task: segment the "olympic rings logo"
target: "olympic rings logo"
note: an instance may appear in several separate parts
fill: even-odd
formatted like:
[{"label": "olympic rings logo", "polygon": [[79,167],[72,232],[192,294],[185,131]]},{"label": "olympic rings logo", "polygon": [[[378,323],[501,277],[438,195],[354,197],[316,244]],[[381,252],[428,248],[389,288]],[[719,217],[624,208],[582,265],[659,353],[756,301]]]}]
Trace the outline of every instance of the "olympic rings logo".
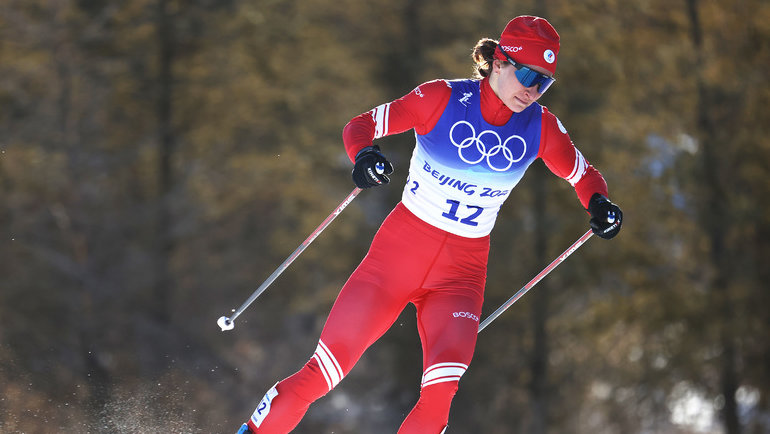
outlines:
[{"label": "olympic rings logo", "polygon": [[[481,131],[477,136],[474,126],[466,121],[462,120],[455,123],[451,128],[449,132],[449,137],[452,144],[458,148],[458,155],[463,162],[474,165],[479,163],[485,159],[488,166],[492,171],[502,172],[511,168],[513,164],[522,160],[526,154],[527,148],[526,141],[521,137],[517,135],[509,136],[504,142],[497,132],[490,130]],[[455,128],[461,125],[466,125],[470,130],[470,134],[458,142],[455,138]],[[509,142],[514,139],[520,141],[522,145],[521,155],[514,159],[513,153],[508,146]],[[489,136],[493,146],[489,147],[482,139],[485,135]],[[471,146],[475,145],[475,149]]]}]

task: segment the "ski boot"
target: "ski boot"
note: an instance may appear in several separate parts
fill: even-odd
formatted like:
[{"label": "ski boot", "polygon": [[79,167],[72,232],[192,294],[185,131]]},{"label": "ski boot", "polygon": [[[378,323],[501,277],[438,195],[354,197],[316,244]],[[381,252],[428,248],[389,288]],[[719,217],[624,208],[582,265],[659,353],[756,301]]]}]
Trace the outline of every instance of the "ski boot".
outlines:
[{"label": "ski boot", "polygon": [[251,431],[246,423],[244,423],[237,432],[236,434],[253,434],[253,432]]}]

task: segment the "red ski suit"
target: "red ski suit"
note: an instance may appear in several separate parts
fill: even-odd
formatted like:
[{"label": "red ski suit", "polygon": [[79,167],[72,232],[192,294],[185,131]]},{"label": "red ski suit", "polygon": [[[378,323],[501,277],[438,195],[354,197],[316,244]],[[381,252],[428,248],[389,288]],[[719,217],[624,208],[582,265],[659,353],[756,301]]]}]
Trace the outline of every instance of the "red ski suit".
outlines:
[{"label": "red ski suit", "polygon": [[[513,151],[484,143],[480,136],[506,137],[485,129],[476,138],[476,149],[452,138],[455,148],[449,148],[453,156],[475,164],[489,164],[485,171],[470,180],[461,179],[438,160],[422,160],[418,148],[412,160],[403,202],[398,204],[379,229],[366,256],[343,287],[324,326],[317,349],[303,368],[268,391],[249,421],[249,428],[256,433],[287,433],[297,425],[311,403],[334,388],[351,369],[367,348],[386,332],[409,302],[416,306],[419,333],[423,350],[423,376],[419,401],[398,430],[399,434],[438,434],[446,429],[451,401],[472,358],[481,314],[489,248],[489,233],[498,208],[510,191],[486,187],[477,179],[493,178],[500,163],[494,159],[505,153],[503,163],[517,161]],[[380,106],[351,120],[342,132],[346,150],[352,161],[358,151],[371,144],[375,138],[414,129],[421,147],[422,136],[454,121],[449,137],[467,123],[473,131],[510,124],[513,114],[492,91],[486,78],[478,82],[457,83],[438,80],[423,84],[402,98]],[[573,145],[565,129],[554,115],[538,105],[533,113],[537,129],[528,136],[514,135],[524,144],[520,161],[530,149],[532,159],[541,158],[552,172],[572,183],[584,208],[594,193],[607,194],[606,182]],[[443,191],[448,195],[430,199],[447,208],[437,217],[436,224],[419,215],[432,212],[422,207],[428,195],[436,196]],[[449,109],[469,106],[480,111],[484,121],[459,119]],[[492,196],[491,191],[503,196],[484,206],[479,196]],[[539,137],[539,143],[527,143],[528,137]],[[474,92],[459,92],[460,84]],[[481,152],[481,158],[475,158],[468,152]],[[492,213],[491,220],[483,220],[482,215]],[[477,201],[463,208],[460,202]]]}]

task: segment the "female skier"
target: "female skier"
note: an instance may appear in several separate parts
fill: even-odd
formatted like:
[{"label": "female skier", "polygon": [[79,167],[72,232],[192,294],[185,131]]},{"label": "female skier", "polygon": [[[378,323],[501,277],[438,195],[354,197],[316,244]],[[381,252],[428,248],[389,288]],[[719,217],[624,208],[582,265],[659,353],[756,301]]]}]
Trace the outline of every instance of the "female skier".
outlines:
[{"label": "female skier", "polygon": [[509,22],[498,40],[480,39],[473,52],[478,77],[468,80],[437,80],[424,83],[402,98],[381,105],[352,119],[343,130],[344,147],[354,164],[352,176],[357,187],[364,188],[386,184],[393,169],[373,139],[414,129],[416,142],[402,199],[381,225],[365,258],[346,282],[332,308],[313,356],[298,372],[271,387],[239,433],[284,434],[298,425],[311,403],[333,389],[353,367],[366,349],[388,330],[408,303],[416,305],[418,329],[423,351],[423,373],[419,400],[399,428],[399,434],[437,434],[446,432],[451,401],[458,388],[458,382],[470,364],[476,341],[485,285],[490,233],[502,204],[533,161],[540,157],[554,174],[567,180],[575,189],[581,203],[591,215],[590,225],[595,234],[608,239],[616,236],[622,224],[622,211],[608,199],[606,182],[575,147],[558,118],[536,102],[553,83],[559,48],[559,35],[546,19],[520,15]]}]

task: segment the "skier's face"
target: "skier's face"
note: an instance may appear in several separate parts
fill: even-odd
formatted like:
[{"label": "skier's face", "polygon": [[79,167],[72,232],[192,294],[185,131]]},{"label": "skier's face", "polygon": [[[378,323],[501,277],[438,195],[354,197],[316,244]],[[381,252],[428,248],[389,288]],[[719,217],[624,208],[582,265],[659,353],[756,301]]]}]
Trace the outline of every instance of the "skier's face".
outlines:
[{"label": "skier's face", "polygon": [[[493,90],[508,108],[517,113],[522,111],[539,99],[542,94],[538,90],[538,85],[534,85],[530,87],[524,87],[516,77],[516,67],[506,62],[495,60],[493,64],[493,70],[490,79],[490,84]],[[537,66],[525,65],[532,69],[550,76],[549,72],[542,68]]]}]

